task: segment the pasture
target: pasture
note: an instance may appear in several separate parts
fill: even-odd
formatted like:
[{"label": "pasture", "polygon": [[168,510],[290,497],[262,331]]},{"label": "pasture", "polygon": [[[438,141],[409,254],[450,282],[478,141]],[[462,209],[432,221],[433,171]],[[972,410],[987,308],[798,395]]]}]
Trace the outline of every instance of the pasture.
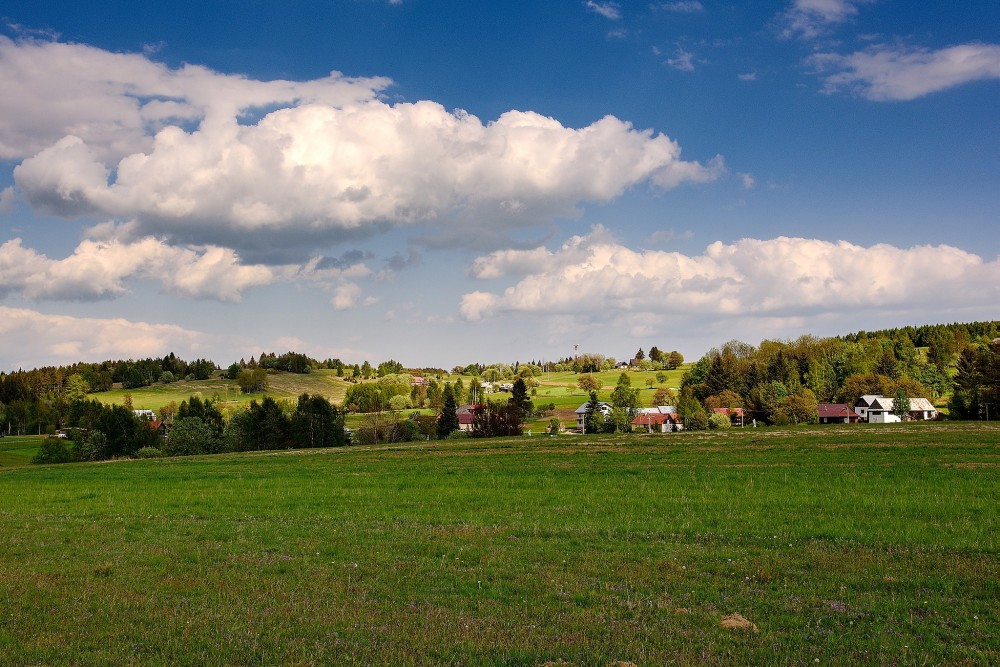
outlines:
[{"label": "pasture", "polygon": [[255,400],[259,402],[266,395],[278,400],[285,399],[295,401],[302,393],[319,394],[336,403],[342,402],[347,390],[348,383],[337,376],[335,370],[319,369],[307,374],[297,374],[280,371],[268,374],[268,389],[264,392],[242,393],[236,381],[215,377],[205,380],[180,380],[167,384],[157,383],[151,386],[126,390],[118,388],[105,392],[91,393],[87,397],[109,404],[123,404],[126,393],[131,396],[134,408],[158,411],[164,406],[172,402],[178,404],[194,395],[219,402],[222,406],[229,405],[234,406]]},{"label": "pasture", "polygon": [[[437,664],[467,665],[614,664],[997,664],[1000,660],[1000,428],[990,424],[930,424],[778,428],[656,435],[531,437],[0,469],[0,665]],[[740,630],[719,625],[736,612],[754,625]]]}]

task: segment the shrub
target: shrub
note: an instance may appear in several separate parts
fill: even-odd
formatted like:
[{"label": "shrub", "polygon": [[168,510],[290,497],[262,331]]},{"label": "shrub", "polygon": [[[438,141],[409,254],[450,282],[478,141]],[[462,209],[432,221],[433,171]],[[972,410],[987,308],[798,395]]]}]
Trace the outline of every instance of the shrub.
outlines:
[{"label": "shrub", "polygon": [[159,448],[148,446],[139,449],[135,454],[136,458],[143,459],[159,458],[164,456],[163,452]]},{"label": "shrub", "polygon": [[389,409],[395,411],[401,411],[411,407],[409,396],[396,395],[389,398]]},{"label": "shrub", "polygon": [[470,436],[467,431],[459,430],[455,430],[448,435],[447,439],[451,440],[455,440],[464,439]]},{"label": "shrub", "polygon": [[708,418],[708,428],[714,430],[722,430],[731,428],[731,419],[726,415],[717,413],[713,413]]},{"label": "shrub", "polygon": [[42,443],[37,453],[32,459],[32,463],[38,464],[61,463],[66,463],[72,461],[72,456],[69,448],[64,440],[60,438],[51,437],[45,439]]},{"label": "shrub", "polygon": [[704,410],[693,410],[684,416],[684,426],[685,430],[690,430],[694,431],[699,430],[706,430],[708,427],[708,420],[707,415]]}]

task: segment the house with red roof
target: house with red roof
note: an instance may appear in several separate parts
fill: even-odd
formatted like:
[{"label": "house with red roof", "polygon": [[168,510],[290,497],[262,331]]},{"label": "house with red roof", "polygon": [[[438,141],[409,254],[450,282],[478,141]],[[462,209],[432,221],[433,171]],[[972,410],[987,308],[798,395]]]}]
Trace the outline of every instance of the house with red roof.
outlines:
[{"label": "house with red roof", "polygon": [[730,420],[733,426],[742,427],[744,424],[745,411],[741,406],[736,408],[713,408],[713,413],[727,416]]},{"label": "house with red roof", "polygon": [[845,404],[819,403],[817,410],[820,424],[841,423],[849,424],[861,422],[861,416],[849,406]]}]

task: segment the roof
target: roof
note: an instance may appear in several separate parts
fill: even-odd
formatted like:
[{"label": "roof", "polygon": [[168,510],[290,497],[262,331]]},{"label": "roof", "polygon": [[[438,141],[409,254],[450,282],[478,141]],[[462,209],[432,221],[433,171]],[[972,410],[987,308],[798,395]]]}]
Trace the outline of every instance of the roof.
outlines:
[{"label": "roof", "polygon": [[[598,402],[599,409],[603,412],[608,412],[613,409],[610,403],[604,402]],[[577,414],[582,414],[586,413],[589,402],[581,405],[575,412]]]},{"label": "roof", "polygon": [[676,408],[673,406],[655,406],[647,408],[638,408],[638,414],[642,415],[645,414],[676,414]]},{"label": "roof", "polygon": [[635,426],[660,425],[667,423],[679,424],[679,417],[674,413],[644,413],[639,415],[632,420],[631,424]]},{"label": "roof", "polygon": [[868,407],[872,404],[873,400],[874,401],[881,396],[879,395],[865,395],[861,396],[855,404],[855,406]]},{"label": "roof", "polygon": [[818,416],[822,418],[860,417],[855,411],[845,404],[840,404],[820,403],[817,408]]},{"label": "roof", "polygon": [[[892,411],[894,404],[894,398],[887,397],[880,395],[867,395],[860,398],[856,406],[864,406],[887,411]],[[928,399],[920,397],[909,397],[910,405],[910,411],[936,411],[936,409]],[[861,402],[866,400],[866,404]]]}]

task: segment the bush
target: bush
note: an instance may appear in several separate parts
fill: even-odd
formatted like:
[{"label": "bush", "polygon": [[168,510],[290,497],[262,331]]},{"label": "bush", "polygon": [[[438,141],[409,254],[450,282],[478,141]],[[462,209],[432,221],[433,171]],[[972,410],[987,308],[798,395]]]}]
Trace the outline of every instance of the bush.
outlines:
[{"label": "bush", "polygon": [[164,456],[163,452],[159,448],[148,446],[139,449],[135,454],[136,458],[143,459],[159,458]]},{"label": "bush", "polygon": [[712,430],[723,430],[731,428],[731,419],[726,415],[717,413],[713,413],[708,418],[708,428]]},{"label": "bush", "polygon": [[469,437],[469,433],[467,431],[459,430],[455,430],[450,433],[446,438],[450,440],[455,440],[464,439]]},{"label": "bush", "polygon": [[174,374],[170,371],[164,371],[160,377],[160,382],[164,384],[168,384],[174,382],[175,378]]},{"label": "bush", "polygon": [[684,416],[684,426],[685,430],[690,430],[694,431],[701,430],[706,430],[708,427],[708,420],[707,415],[704,410],[694,410]]},{"label": "bush", "polygon": [[42,443],[37,453],[32,459],[32,463],[38,464],[65,463],[72,461],[72,456],[69,448],[64,440],[60,438],[51,437],[45,439]]},{"label": "bush", "polygon": [[396,395],[389,398],[389,409],[395,411],[401,411],[411,407],[409,396]]}]

